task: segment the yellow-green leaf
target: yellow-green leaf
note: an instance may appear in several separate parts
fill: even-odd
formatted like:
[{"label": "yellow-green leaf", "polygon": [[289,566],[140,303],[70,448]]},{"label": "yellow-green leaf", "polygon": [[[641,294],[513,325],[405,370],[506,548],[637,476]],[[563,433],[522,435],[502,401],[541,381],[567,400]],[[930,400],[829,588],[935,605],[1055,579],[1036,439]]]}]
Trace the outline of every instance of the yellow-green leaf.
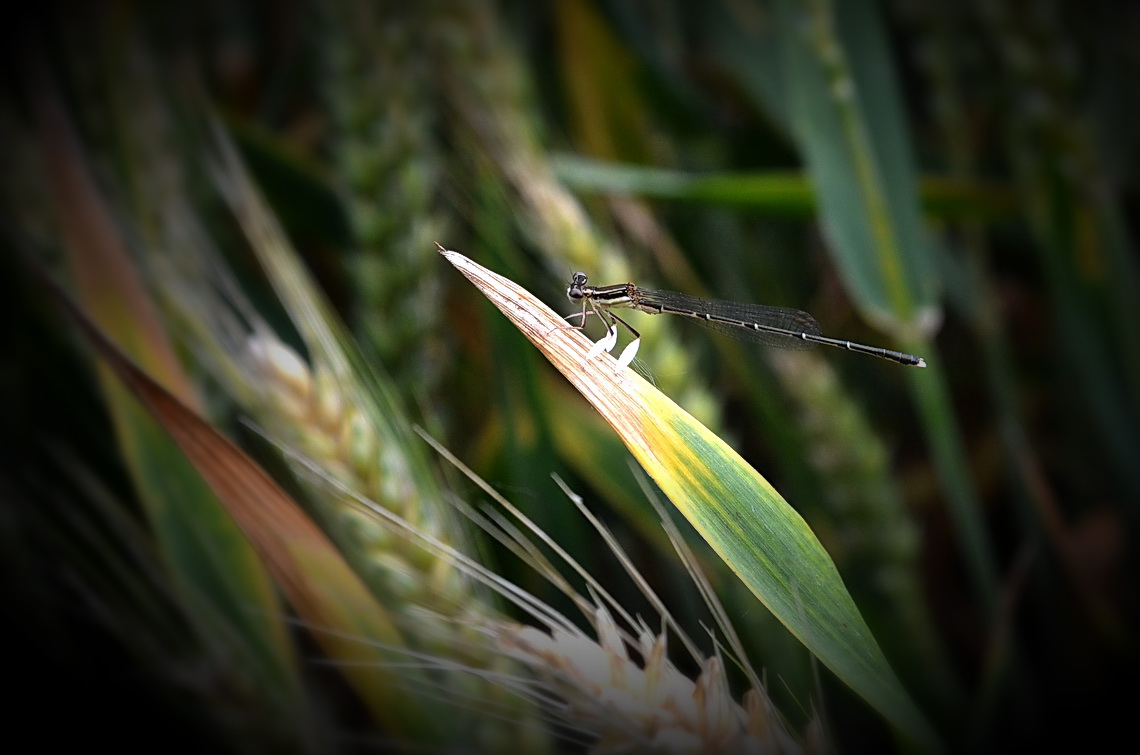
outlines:
[{"label": "yellow-green leaf", "polygon": [[471,281],[521,330],[608,421],[641,465],[676,506],[773,614],[821,661],[911,740],[928,750],[937,748],[936,739],[924,718],[900,684],[862,618],[828,554],[802,518],[761,475],[723,441],[633,371],[619,368],[615,359],[606,354],[586,360],[592,343],[526,290],[457,253],[443,250],[444,256]]}]

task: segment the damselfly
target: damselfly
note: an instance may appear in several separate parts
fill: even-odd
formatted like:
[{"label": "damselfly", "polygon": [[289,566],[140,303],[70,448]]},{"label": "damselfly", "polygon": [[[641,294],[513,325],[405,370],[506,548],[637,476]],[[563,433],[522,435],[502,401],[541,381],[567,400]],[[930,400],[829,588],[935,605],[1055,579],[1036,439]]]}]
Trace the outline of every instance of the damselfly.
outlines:
[{"label": "damselfly", "polygon": [[566,292],[571,301],[583,303],[582,311],[571,315],[566,319],[580,318],[582,326],[592,311],[607,325],[607,335],[596,344],[589,356],[594,356],[604,350],[612,350],[617,338],[616,322],[628,328],[635,339],[622,354],[619,362],[623,367],[633,360],[641,334],[611,310],[618,308],[629,308],[652,314],[673,314],[693,319],[706,326],[742,340],[788,349],[805,349],[821,344],[890,360],[906,366],[926,367],[923,358],[901,352],[823,336],[818,322],[807,312],[789,308],[702,298],[677,292],[641,288],[632,283],[603,286],[587,285],[587,275],[577,271],[573,276]]}]

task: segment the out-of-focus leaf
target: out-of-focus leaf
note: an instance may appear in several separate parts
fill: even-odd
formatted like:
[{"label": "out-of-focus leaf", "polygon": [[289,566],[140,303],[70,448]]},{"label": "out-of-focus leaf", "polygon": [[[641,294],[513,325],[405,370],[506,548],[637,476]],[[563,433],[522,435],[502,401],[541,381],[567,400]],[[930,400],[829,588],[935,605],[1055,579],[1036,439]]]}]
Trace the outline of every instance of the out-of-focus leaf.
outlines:
[{"label": "out-of-focus leaf", "polygon": [[[622,194],[752,208],[773,215],[793,217],[813,217],[818,210],[814,188],[808,176],[800,171],[776,171],[697,174],[667,169],[601,161],[565,153],[553,161],[559,179],[577,191]],[[947,220],[962,218],[979,219],[1009,219],[1019,211],[1011,188],[999,185],[940,176],[923,176],[919,184],[923,208],[928,215]]]},{"label": "out-of-focus leaf", "polygon": [[[733,17],[714,24],[712,46],[737,52],[720,54],[761,108],[785,119],[805,160],[819,205],[821,221],[847,288],[863,315],[873,322],[904,332],[913,328],[937,306],[937,277],[921,224],[916,175],[903,110],[875,2],[830,3],[825,0],[777,0],[769,6],[770,13],[751,14],[732,5]],[[776,100],[771,96],[775,90],[784,94]],[[775,47],[779,55],[766,52]]]},{"label": "out-of-focus leaf", "polygon": [[780,28],[786,32],[779,39],[793,132],[808,165],[820,202],[821,220],[849,290],[858,306],[874,321],[910,325],[923,310],[935,308],[938,288],[931,252],[921,226],[916,176],[906,122],[877,6],[874,2],[831,3],[824,0],[806,3],[778,0],[775,5]]},{"label": "out-of-focus leaf", "polygon": [[644,136],[647,131],[647,113],[641,93],[645,90],[639,85],[637,61],[601,17],[594,5],[573,0],[561,0],[555,4],[561,49],[562,73],[577,139],[586,151],[596,156],[615,160],[619,156],[636,161],[649,158],[649,150]]},{"label": "out-of-focus leaf", "polygon": [[326,537],[261,467],[127,358],[61,293],[58,298],[110,369],[145,407],[189,460],[261,556],[276,581],[327,654],[341,666],[341,671],[392,737],[408,736],[419,742],[441,741],[448,733],[426,717],[418,704],[421,699],[404,689],[416,672],[404,668],[392,672],[393,657],[387,649],[404,645],[398,629]]},{"label": "out-of-focus leaf", "polygon": [[[271,583],[259,560],[229,516],[170,441],[110,374],[100,369],[100,376],[123,454],[175,585],[180,589],[182,606],[194,620],[201,640],[224,647],[223,655],[234,658],[242,672],[256,678],[262,692],[275,708],[276,725],[293,737],[306,718],[291,645]],[[197,400],[174,355],[156,311],[130,261],[124,241],[87,168],[86,159],[45,76],[37,80],[33,110],[47,178],[58,214],[70,271],[80,298],[99,326],[185,403],[196,406]]]}]

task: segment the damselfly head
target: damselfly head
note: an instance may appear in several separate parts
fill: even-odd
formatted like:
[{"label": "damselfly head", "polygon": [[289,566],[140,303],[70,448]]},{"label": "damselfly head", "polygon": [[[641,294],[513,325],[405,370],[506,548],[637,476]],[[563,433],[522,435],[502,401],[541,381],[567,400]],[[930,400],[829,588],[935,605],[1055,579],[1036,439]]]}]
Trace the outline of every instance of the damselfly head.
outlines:
[{"label": "damselfly head", "polygon": [[575,272],[567,289],[567,297],[573,301],[580,300],[586,296],[584,291],[587,281],[587,277],[585,273],[581,272]]}]

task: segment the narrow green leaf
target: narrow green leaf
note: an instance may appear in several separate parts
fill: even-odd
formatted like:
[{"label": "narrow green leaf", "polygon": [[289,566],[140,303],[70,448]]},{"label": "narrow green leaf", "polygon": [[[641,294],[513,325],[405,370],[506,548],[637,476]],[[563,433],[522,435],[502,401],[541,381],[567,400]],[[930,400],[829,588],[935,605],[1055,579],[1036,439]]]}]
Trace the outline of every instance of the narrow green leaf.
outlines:
[{"label": "narrow green leaf", "polygon": [[891,323],[900,330],[913,325],[919,316],[937,306],[938,285],[930,250],[921,226],[916,176],[903,110],[878,10],[874,2],[829,3],[825,0],[778,0],[775,5],[782,34],[778,35],[793,132],[809,168],[820,204],[821,220],[847,287],[860,309],[872,322]]},{"label": "narrow green leaf", "polygon": [[815,212],[814,192],[806,176],[800,171],[768,171],[761,173],[721,173],[698,175],[682,171],[600,161],[563,154],[553,162],[559,178],[575,189],[620,194],[632,194],[671,199],[753,207],[777,214],[808,216]]},{"label": "narrow green leaf", "polygon": [[[818,211],[815,189],[808,175],[800,171],[765,171],[696,173],[630,164],[601,161],[575,155],[564,154],[553,160],[558,178],[577,191],[632,195],[722,205],[745,207],[776,215],[795,217],[814,217]],[[1020,212],[1013,192],[1009,186],[934,175],[921,177],[919,184],[923,209],[927,215],[944,220],[959,219],[1008,219]]]}]

